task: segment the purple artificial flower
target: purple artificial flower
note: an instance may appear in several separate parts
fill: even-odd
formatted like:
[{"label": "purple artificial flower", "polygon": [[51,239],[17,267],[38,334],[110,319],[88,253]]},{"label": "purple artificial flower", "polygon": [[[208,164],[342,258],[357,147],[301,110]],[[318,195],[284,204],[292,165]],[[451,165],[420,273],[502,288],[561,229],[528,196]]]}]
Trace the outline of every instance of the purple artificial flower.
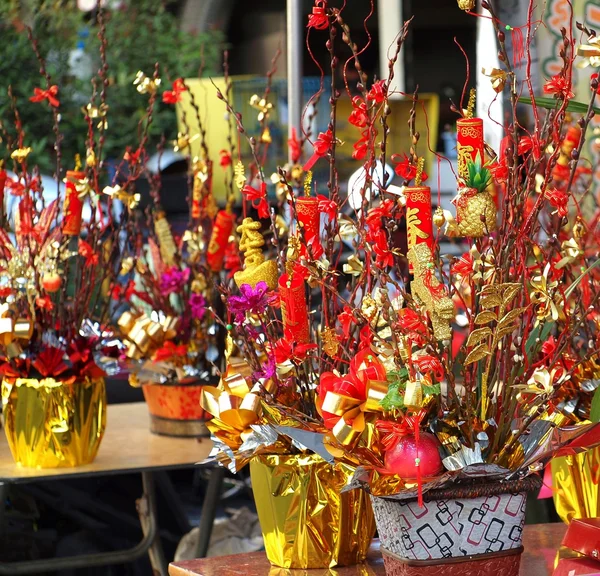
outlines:
[{"label": "purple artificial flower", "polygon": [[260,315],[264,313],[267,307],[272,304],[277,300],[277,296],[268,293],[268,285],[263,280],[257,283],[255,288],[248,284],[244,284],[240,286],[240,296],[230,296],[227,301],[229,310],[235,317],[236,322],[240,323],[244,321],[246,312]]},{"label": "purple artificial flower", "polygon": [[201,294],[193,293],[189,299],[189,305],[191,310],[191,314],[194,319],[200,320],[204,317],[206,310],[206,300]]},{"label": "purple artificial flower", "polygon": [[177,267],[173,266],[163,273],[160,280],[160,288],[161,294],[165,296],[177,292],[181,290],[188,281],[190,276],[190,269],[181,270]]},{"label": "purple artificial flower", "polygon": [[269,356],[267,362],[261,365],[260,369],[252,373],[252,379],[256,382],[262,379],[268,380],[274,377],[276,373],[276,366],[274,357]]}]

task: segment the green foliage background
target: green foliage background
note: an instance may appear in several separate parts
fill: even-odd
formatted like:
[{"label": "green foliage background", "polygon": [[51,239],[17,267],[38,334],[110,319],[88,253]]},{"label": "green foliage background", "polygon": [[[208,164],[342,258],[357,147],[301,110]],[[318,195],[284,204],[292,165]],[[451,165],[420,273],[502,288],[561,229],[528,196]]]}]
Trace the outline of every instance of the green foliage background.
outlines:
[{"label": "green foliage background", "polygon": [[[84,13],[78,10],[76,0],[0,0],[0,120],[6,135],[15,136],[14,119],[7,90],[10,85],[16,98],[26,136],[25,144],[33,148],[30,160],[48,174],[54,173],[55,161],[53,151],[52,113],[47,103],[37,104],[28,101],[36,86],[45,87],[45,81],[39,73],[39,66],[24,26],[31,27],[54,83],[59,86],[61,120],[63,169],[71,166],[76,152],[83,155],[87,129],[81,109],[89,100],[92,93],[92,83],[73,76],[69,67],[69,56],[79,41],[83,42],[85,51],[93,61],[92,71],[95,75],[100,65],[98,31],[99,27],[95,13]],[[161,89],[170,89],[170,80],[180,77],[197,77],[201,66],[203,75],[214,75],[218,71],[223,47],[221,34],[217,32],[193,34],[179,30],[178,18],[169,8],[170,3],[159,0],[127,0],[117,9],[104,11],[108,44],[107,55],[110,84],[107,93],[109,127],[104,146],[105,158],[122,158],[126,145],[134,144],[138,123],[144,113],[147,98],[137,93],[132,83],[139,69],[151,76],[156,62],[160,63]],[[177,130],[174,107],[160,102],[155,110],[148,149],[150,154],[163,133],[168,139],[175,138]],[[0,146],[0,157],[6,158],[6,147]]]}]

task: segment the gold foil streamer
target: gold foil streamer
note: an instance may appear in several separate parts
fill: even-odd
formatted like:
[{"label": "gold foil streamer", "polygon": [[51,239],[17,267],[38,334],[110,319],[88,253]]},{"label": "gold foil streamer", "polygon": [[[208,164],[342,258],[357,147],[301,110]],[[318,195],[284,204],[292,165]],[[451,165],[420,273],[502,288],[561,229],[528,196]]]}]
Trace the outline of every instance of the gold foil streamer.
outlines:
[{"label": "gold foil streamer", "polygon": [[254,496],[268,559],[274,565],[286,568],[327,568],[357,564],[365,559],[375,528],[374,519],[368,494],[362,490],[351,490],[340,494],[352,473],[351,469],[339,464],[331,465],[317,455],[261,455],[251,460],[250,469]]},{"label": "gold foil streamer", "polygon": [[557,513],[564,522],[569,523],[572,519],[593,518],[600,516],[600,448],[595,448],[580,454],[552,459],[551,463],[554,493],[553,497]]},{"label": "gold foil streamer", "polygon": [[43,468],[70,467],[86,464],[94,460],[104,433],[106,421],[106,393],[104,379],[88,379],[67,383],[51,378],[40,379],[28,378],[18,378],[14,380],[3,379],[2,388],[3,420],[9,447],[16,462],[26,467]]}]

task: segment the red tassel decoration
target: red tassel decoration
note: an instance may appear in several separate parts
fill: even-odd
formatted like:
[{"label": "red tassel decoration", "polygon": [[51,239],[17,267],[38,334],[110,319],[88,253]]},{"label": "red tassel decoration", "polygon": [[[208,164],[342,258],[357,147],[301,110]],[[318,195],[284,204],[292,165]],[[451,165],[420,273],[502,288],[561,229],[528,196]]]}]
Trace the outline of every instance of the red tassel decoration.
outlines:
[{"label": "red tassel decoration", "polygon": [[220,210],[215,219],[207,253],[207,264],[214,272],[220,272],[223,266],[223,262],[228,244],[229,237],[233,228],[235,221],[235,215],[227,210]]},{"label": "red tassel decoration", "polygon": [[317,259],[323,254],[323,248],[320,242],[320,221],[319,202],[316,197],[300,197],[296,199],[296,209],[298,225],[303,230],[305,243],[302,247],[301,255],[306,257],[308,254],[307,246],[311,246],[311,254],[312,258]]},{"label": "red tassel decoration", "polygon": [[506,28],[511,31],[512,40],[513,58],[513,62],[514,68],[519,68],[521,65],[521,63],[525,56],[524,41],[522,30],[519,28],[514,28],[507,26]]},{"label": "red tassel decoration", "polygon": [[308,343],[310,339],[309,328],[308,309],[306,301],[304,280],[297,273],[291,277],[287,274],[283,274],[279,280],[279,288],[282,316],[283,323],[285,331],[290,331],[296,343]]}]

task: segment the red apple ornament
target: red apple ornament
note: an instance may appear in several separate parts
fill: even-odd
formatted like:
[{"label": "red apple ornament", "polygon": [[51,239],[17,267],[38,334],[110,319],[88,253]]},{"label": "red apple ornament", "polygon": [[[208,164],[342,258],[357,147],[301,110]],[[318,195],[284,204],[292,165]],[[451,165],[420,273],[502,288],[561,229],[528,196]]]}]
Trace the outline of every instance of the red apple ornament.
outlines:
[{"label": "red apple ornament", "polygon": [[418,444],[413,434],[402,436],[394,446],[385,453],[384,462],[386,469],[392,473],[406,479],[413,479],[417,478],[417,457],[420,468],[421,476],[426,477],[434,476],[438,474],[444,469],[438,449],[439,443],[435,436],[429,433],[424,432],[420,432]]},{"label": "red apple ornament", "polygon": [[58,291],[61,285],[61,279],[59,275],[55,273],[45,273],[42,279],[42,285],[45,291],[49,293],[53,293]]}]

